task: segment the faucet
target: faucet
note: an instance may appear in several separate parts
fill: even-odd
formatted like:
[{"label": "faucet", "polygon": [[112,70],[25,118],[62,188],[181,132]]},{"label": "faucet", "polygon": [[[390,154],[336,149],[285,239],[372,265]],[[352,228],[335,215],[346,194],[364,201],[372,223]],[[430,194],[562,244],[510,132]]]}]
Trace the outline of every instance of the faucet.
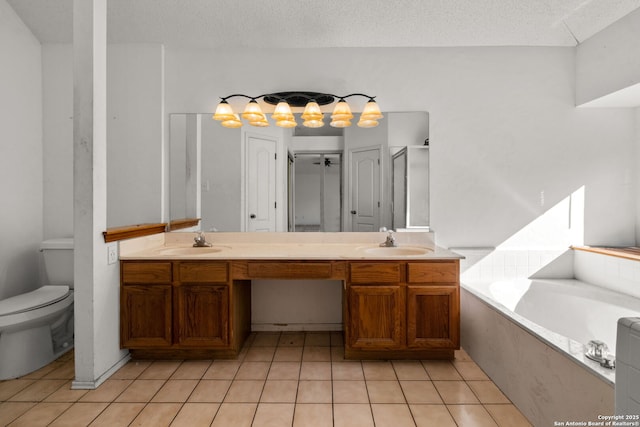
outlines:
[{"label": "faucet", "polygon": [[194,236],[194,242],[193,247],[208,247],[212,246],[212,244],[206,241],[204,233],[201,230],[195,238]]},{"label": "faucet", "polygon": [[397,245],[395,239],[394,232],[391,230],[389,230],[385,242],[381,243],[380,246],[383,247],[397,247]]}]

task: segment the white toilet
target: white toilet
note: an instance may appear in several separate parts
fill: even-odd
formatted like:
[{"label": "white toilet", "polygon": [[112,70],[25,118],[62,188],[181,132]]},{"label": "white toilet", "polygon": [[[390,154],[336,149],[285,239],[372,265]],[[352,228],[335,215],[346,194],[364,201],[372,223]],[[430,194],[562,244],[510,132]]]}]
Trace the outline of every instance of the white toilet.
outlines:
[{"label": "white toilet", "polygon": [[0,301],[0,380],[15,378],[32,372],[46,365],[73,347],[74,322],[73,311],[73,239],[68,238],[45,240],[41,246],[48,281],[48,285],[35,290]]}]

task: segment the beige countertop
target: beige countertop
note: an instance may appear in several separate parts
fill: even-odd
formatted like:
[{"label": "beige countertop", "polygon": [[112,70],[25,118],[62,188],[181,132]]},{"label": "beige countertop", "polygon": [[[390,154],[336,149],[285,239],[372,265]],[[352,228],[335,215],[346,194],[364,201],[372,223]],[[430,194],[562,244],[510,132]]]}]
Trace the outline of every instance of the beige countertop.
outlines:
[{"label": "beige countertop", "polygon": [[375,233],[205,233],[206,240],[213,245],[209,247],[193,247],[193,240],[197,233],[167,233],[120,242],[120,260],[185,259],[239,260],[243,259],[286,260],[386,260],[397,260],[462,259],[461,255],[436,246],[433,240],[433,233],[423,232],[404,232],[394,233],[398,247],[388,248],[380,247],[380,243],[386,240],[386,232]]}]

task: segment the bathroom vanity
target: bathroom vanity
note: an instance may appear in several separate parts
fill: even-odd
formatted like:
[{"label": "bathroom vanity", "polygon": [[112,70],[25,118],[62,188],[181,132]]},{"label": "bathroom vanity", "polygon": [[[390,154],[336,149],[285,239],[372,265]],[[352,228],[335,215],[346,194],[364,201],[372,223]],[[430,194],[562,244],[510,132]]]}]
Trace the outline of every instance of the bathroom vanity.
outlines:
[{"label": "bathroom vanity", "polygon": [[303,279],[340,280],[343,284],[343,324],[346,358],[387,359],[453,359],[454,350],[459,348],[459,256],[423,242],[417,245],[409,233],[401,238],[407,242],[396,248],[380,248],[378,244],[385,233],[269,233],[271,237],[242,232],[242,237],[222,236],[235,233],[215,233],[214,247],[194,248],[187,242],[173,242],[147,238],[142,245],[121,248],[121,347],[130,349],[134,358],[235,358],[251,330],[251,280],[256,279]]}]

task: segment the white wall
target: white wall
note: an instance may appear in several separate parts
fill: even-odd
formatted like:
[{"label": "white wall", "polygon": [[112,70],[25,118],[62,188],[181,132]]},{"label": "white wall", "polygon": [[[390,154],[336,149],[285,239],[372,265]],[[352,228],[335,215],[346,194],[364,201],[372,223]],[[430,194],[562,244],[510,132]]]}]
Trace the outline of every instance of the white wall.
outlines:
[{"label": "white wall", "polygon": [[[167,47],[166,52],[166,112],[214,111],[219,97],[238,92],[249,93],[303,89],[336,93],[362,91],[374,93],[383,111],[428,111],[430,115],[431,197],[431,222],[438,244],[445,246],[496,246],[582,185],[586,187],[585,244],[635,244],[635,199],[630,181],[634,168],[634,114],[629,110],[603,109],[581,110],[575,108],[575,50],[571,48],[520,48],[512,47],[476,48],[315,49],[205,50]],[[326,64],[341,64],[339,77]],[[256,64],[260,64],[260,78],[256,80]]]},{"label": "white wall", "polygon": [[578,46],[576,54],[576,106],[628,87],[640,83],[640,20],[640,8],[636,10],[588,39]]},{"label": "white wall", "polygon": [[0,0],[0,94],[0,181],[0,193],[2,197],[2,208],[0,212],[0,299],[8,297],[37,288],[39,283],[39,245],[43,236],[42,197],[43,193],[42,112],[42,79],[41,48],[38,41],[4,0]]}]

